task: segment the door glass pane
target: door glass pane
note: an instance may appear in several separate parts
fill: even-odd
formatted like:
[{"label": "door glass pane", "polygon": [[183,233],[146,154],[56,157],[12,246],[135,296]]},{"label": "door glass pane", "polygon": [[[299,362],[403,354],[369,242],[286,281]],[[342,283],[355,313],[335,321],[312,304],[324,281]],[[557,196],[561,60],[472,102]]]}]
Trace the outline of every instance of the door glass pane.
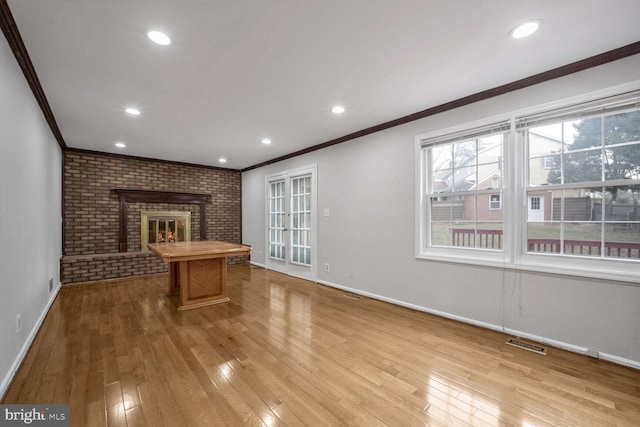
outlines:
[{"label": "door glass pane", "polygon": [[311,265],[311,257],[306,257],[307,253],[310,254],[311,248],[310,234],[311,228],[311,180],[310,176],[291,178],[291,222],[292,262],[304,265]]},{"label": "door glass pane", "polygon": [[269,217],[269,255],[272,259],[279,260],[284,260],[284,255],[285,249],[284,244],[284,201],[284,181],[271,182],[269,188],[269,194],[270,200],[269,204],[270,208]]}]

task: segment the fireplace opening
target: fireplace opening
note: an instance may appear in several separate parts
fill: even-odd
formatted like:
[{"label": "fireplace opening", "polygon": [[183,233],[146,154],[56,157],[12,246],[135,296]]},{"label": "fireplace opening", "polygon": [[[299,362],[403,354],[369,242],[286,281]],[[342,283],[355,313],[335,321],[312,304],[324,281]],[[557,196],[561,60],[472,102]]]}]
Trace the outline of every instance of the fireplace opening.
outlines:
[{"label": "fireplace opening", "polygon": [[187,241],[191,241],[191,212],[179,211],[143,211],[141,214],[141,250],[146,251],[148,243],[171,243]]}]

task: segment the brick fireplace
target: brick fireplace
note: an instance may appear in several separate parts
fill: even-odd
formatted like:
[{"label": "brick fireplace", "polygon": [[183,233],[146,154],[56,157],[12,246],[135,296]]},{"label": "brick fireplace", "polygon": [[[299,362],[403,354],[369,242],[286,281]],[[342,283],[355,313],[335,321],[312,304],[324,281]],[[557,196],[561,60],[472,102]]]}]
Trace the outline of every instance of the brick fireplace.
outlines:
[{"label": "brick fireplace", "polygon": [[[190,213],[190,225],[189,236],[191,240],[222,240],[241,244],[241,175],[239,171],[84,151],[70,149],[65,152],[63,191],[64,195],[63,254],[61,261],[61,279],[63,284],[94,281],[165,272],[168,267],[148,251],[142,251],[143,240],[142,212],[173,212],[179,214]],[[229,258],[230,263],[248,262],[248,256]],[[167,226],[171,223],[165,223],[165,239],[167,236]]]}]

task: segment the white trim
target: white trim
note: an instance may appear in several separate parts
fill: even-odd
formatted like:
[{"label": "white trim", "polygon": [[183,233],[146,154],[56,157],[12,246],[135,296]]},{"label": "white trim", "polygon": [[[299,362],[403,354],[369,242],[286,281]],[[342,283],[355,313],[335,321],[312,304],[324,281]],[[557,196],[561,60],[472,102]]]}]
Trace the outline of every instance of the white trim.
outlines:
[{"label": "white trim", "polygon": [[441,247],[433,247],[415,255],[416,259],[437,261],[454,263],[469,264],[479,266],[502,268],[513,268],[507,256],[502,252],[483,249],[469,249]]},{"label": "white trim", "polygon": [[50,308],[58,294],[62,284],[58,283],[57,287],[51,292],[51,296],[39,318],[24,343],[21,349],[3,380],[0,389],[0,400],[4,399],[6,393],[29,350],[36,336],[39,331]]},{"label": "white trim", "polygon": [[[265,253],[265,268],[272,269],[281,273],[287,274],[307,280],[315,281],[317,278],[317,232],[318,210],[317,195],[318,167],[316,162],[308,165],[287,170],[265,176],[265,210],[264,221],[265,245],[264,249]],[[311,233],[312,237],[311,242],[311,265],[301,264],[290,261],[290,251],[286,251],[284,261],[274,260],[270,259],[269,236],[269,232],[268,228],[269,222],[269,186],[270,182],[285,179],[285,212],[289,213],[290,208],[289,203],[289,196],[290,192],[289,187],[291,179],[299,177],[307,174],[311,176],[311,184],[312,188],[311,201],[311,210],[312,222]],[[281,269],[274,268],[277,264]],[[292,249],[288,245],[287,249]],[[308,270],[303,273],[302,270]]]},{"label": "white trim", "polygon": [[638,362],[606,353],[598,352],[598,358],[614,363],[626,366],[637,369],[640,369],[640,362]]},{"label": "white trim", "polygon": [[541,336],[504,327],[490,323],[479,321],[469,318],[413,304],[372,293],[322,280],[318,280],[317,283],[330,287],[400,306],[460,322],[500,332],[505,334],[527,339],[556,348],[573,352],[585,356],[598,358],[621,365],[631,367],[636,369],[640,369],[640,362],[601,352],[581,346],[547,338]]},{"label": "white trim", "polygon": [[[571,256],[567,255],[560,259],[554,255],[538,254],[524,254],[518,262],[511,262],[503,253],[470,249],[466,250],[446,248],[437,248],[442,250],[430,252],[416,253],[415,258],[419,260],[435,261],[504,269],[517,271],[546,273],[550,274],[598,279],[609,281],[617,281],[631,284],[640,283],[640,276],[637,272],[638,267],[636,263],[620,260],[604,260],[600,258],[572,257],[572,266],[567,265],[566,258]],[[547,258],[540,261],[530,261],[534,258]]]}]

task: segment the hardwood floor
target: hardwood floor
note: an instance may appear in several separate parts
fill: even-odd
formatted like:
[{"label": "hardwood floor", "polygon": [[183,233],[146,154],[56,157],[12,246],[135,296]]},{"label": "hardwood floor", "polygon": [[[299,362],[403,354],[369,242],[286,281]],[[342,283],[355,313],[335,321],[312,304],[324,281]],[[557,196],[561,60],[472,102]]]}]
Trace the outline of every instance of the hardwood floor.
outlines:
[{"label": "hardwood floor", "polygon": [[62,289],[2,403],[69,403],[72,426],[142,426],[303,425],[414,426],[418,425],[611,426],[640,426],[640,371],[551,348],[546,357],[504,344],[508,336],[374,300],[345,298],[344,292],[247,265],[229,267],[228,277],[230,302],[187,311],[176,311],[177,297],[166,297],[167,276],[157,276]]}]

